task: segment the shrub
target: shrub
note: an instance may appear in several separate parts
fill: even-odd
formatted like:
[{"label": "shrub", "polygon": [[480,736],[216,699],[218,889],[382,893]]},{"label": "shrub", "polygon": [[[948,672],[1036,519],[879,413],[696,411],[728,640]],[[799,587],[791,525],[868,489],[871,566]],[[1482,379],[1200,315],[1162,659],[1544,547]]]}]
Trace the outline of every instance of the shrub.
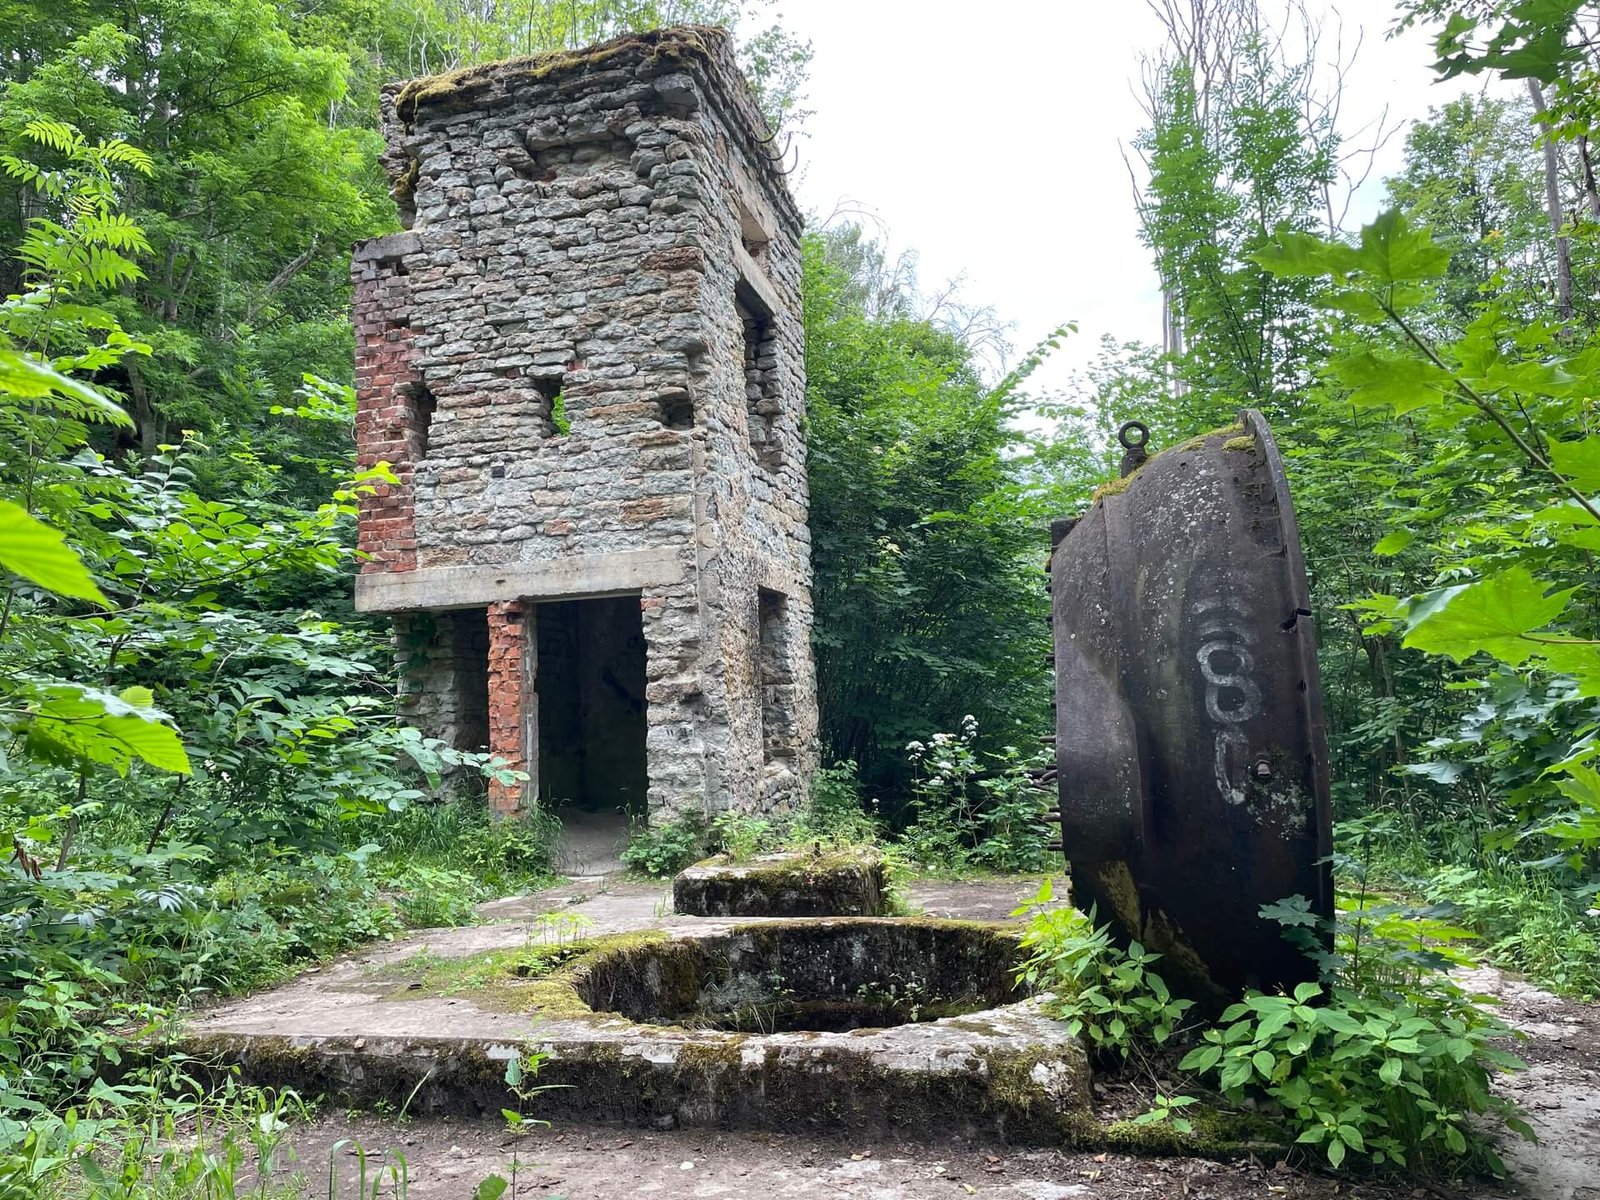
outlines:
[{"label": "shrub", "polygon": [[1489,1091],[1491,1071],[1522,1066],[1517,1060],[1489,1043],[1510,1033],[1503,1024],[1473,1004],[1460,989],[1442,978],[1393,999],[1305,982],[1291,996],[1251,994],[1224,1012],[1220,1022],[1179,1066],[1213,1078],[1224,1096],[1237,1103],[1256,1092],[1278,1103],[1299,1143],[1320,1148],[1334,1168],[1353,1153],[1380,1167],[1387,1164],[1423,1170],[1466,1167],[1503,1173],[1503,1166],[1472,1118],[1486,1113],[1530,1137],[1514,1106]]},{"label": "shrub", "polygon": [[712,822],[710,833],[710,847],[714,852],[728,855],[736,863],[747,862],[760,854],[777,846],[779,839],[779,831],[772,822],[764,818],[728,811],[719,814]]},{"label": "shrub", "polygon": [[1031,772],[1043,759],[1045,751],[1027,756],[1011,745],[989,755],[977,750],[978,724],[969,714],[956,733],[935,733],[928,742],[914,741],[907,746],[915,772],[912,807],[916,815],[901,841],[911,859],[930,868],[960,871],[980,866],[999,871],[1036,871],[1049,865],[1049,832],[1043,820],[1052,803],[1051,795],[1037,786]]},{"label": "shrub", "polygon": [[685,815],[655,827],[638,821],[631,827],[629,844],[620,855],[621,861],[630,869],[657,878],[670,876],[702,857],[706,847],[706,831],[703,819],[696,815]]},{"label": "shrub", "polygon": [[1157,1047],[1169,1042],[1192,1001],[1174,998],[1162,978],[1149,968],[1160,958],[1134,942],[1125,950],[1113,943],[1108,927],[1095,925],[1093,917],[1070,907],[1045,908],[1053,898],[1053,885],[1046,879],[1033,899],[1013,916],[1035,909],[1020,942],[1027,955],[1017,972],[1018,982],[1046,995],[1045,1009],[1068,1023],[1070,1034],[1086,1038],[1092,1053],[1102,1059],[1115,1055],[1125,1059],[1137,1049]]},{"label": "shrub", "polygon": [[437,928],[470,924],[477,920],[476,903],[489,894],[469,872],[419,864],[414,864],[384,873],[383,881],[400,916],[408,928]]},{"label": "shrub", "polygon": [[836,845],[875,845],[882,839],[883,831],[876,814],[877,801],[863,801],[856,763],[851,760],[822,766],[813,778],[807,805],[790,826],[787,839],[796,844],[824,842]]}]

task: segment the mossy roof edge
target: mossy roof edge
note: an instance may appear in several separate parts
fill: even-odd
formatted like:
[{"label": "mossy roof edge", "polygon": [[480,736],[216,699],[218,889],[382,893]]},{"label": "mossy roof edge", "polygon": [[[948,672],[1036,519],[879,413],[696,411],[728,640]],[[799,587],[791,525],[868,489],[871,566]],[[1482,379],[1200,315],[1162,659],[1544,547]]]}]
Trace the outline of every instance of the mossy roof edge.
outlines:
[{"label": "mossy roof edge", "polygon": [[547,79],[572,74],[629,56],[648,61],[698,59],[709,64],[713,59],[713,44],[727,44],[727,33],[718,27],[684,25],[622,35],[591,46],[573,50],[562,49],[475,64],[448,71],[417,77],[387,85],[396,91],[396,110],[401,119],[410,123],[419,108],[447,101],[454,97],[474,92],[501,79]]},{"label": "mossy roof edge", "polygon": [[[576,50],[555,50],[483,63],[388,84],[383,90],[394,97],[395,115],[409,129],[421,107],[476,98],[500,81],[520,80],[546,81],[622,61],[644,64],[698,62],[703,68],[702,77],[728,110],[728,115],[746,139],[752,161],[797,222],[803,223],[803,216],[790,193],[783,173],[760,150],[773,136],[736,59],[729,31],[718,26],[683,24],[626,34]],[[759,169],[766,159],[766,170]]]}]

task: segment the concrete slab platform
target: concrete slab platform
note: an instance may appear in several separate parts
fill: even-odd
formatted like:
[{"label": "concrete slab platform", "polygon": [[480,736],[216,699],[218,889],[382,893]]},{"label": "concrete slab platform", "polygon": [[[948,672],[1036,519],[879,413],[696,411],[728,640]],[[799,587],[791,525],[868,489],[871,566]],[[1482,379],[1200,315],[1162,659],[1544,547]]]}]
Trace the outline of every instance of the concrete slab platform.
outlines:
[{"label": "concrete slab platform", "polygon": [[[424,990],[407,972],[441,960],[494,959],[508,951],[629,935],[693,945],[750,943],[762,928],[851,926],[901,934],[917,930],[968,936],[978,927],[923,919],[873,918],[802,921],[692,918],[671,913],[666,887],[611,879],[581,879],[536,896],[484,906],[485,926],[427,932],[311,971],[280,988],[231,1001],[191,1017],[182,1033],[182,1047],[197,1056],[239,1064],[250,1081],[334,1096],[344,1104],[406,1104],[411,1112],[495,1113],[518,1103],[505,1083],[506,1064],[534,1050],[549,1056],[533,1083],[557,1087],[538,1096],[538,1112],[567,1118],[739,1128],[831,1127],[892,1129],[914,1136],[1060,1138],[1063,1123],[1088,1119],[1088,1070],[1081,1047],[1029,1000],[881,1029],[750,1031],[643,1024],[608,1011],[518,1011],[470,990],[454,995]],[[1010,882],[965,890],[960,903],[941,891],[945,912],[1008,910],[1033,889]],[[855,955],[876,963],[878,950]]]}]

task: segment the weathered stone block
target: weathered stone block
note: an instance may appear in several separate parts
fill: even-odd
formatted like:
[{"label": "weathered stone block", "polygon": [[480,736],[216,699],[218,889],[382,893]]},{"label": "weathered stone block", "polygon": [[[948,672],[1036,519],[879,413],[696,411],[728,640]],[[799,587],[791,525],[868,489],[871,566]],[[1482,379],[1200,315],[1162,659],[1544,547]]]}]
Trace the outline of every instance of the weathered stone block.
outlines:
[{"label": "weathered stone block", "polygon": [[681,872],[674,880],[674,906],[678,914],[711,917],[788,917],[879,916],[887,914],[887,867],[881,856],[867,852],[838,851],[821,853],[806,852],[763,856],[742,865],[719,858],[708,859]]}]

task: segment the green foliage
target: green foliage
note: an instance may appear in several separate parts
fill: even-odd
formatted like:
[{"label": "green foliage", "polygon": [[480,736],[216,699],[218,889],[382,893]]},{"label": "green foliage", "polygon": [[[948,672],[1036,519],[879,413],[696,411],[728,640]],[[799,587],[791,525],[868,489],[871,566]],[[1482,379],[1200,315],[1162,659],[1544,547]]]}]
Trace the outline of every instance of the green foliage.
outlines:
[{"label": "green foliage", "polygon": [[808,434],[817,619],[814,637],[825,758],[856,763],[869,789],[899,801],[908,783],[902,747],[933,729],[949,729],[971,712],[994,743],[1035,740],[1048,723],[1048,635],[1043,571],[1048,513],[1034,509],[1018,454],[1025,442],[1012,422],[1023,406],[1017,388],[1038,355],[996,388],[984,386],[974,343],[914,314],[917,299],[903,271],[887,272],[878,250],[851,228],[808,236],[804,243]]},{"label": "green foliage", "polygon": [[66,545],[62,534],[34,518],[20,506],[0,500],[0,568],[46,590],[63,596],[106,604],[106,600],[78,556]]},{"label": "green foliage", "polygon": [[747,862],[762,853],[776,848],[781,838],[781,831],[769,819],[728,811],[717,815],[710,824],[709,845],[712,852],[726,855],[735,863]]},{"label": "green foliage", "polygon": [[[128,255],[149,249],[138,230],[114,211],[124,172],[147,171],[150,162],[114,141],[93,142],[66,125],[33,122],[22,135],[58,158],[47,170],[13,157],[3,165],[44,199],[22,237],[20,290],[0,303],[0,565],[0,828],[9,852],[0,885],[0,1150],[15,1150],[31,1177],[72,1133],[53,1111],[105,1101],[126,1040],[200,995],[279,980],[291,966],[412,925],[471,921],[483,888],[452,855],[478,850],[523,882],[548,867],[548,829],[532,825],[510,838],[464,838],[435,862],[407,846],[403,863],[387,860],[380,842],[351,839],[354,824],[402,811],[440,784],[446,769],[503,773],[486,755],[462,752],[400,726],[393,713],[390,653],[372,629],[316,611],[342,608],[355,497],[383,472],[339,483],[329,503],[296,508],[262,487],[220,499],[204,496],[199,479],[218,453],[194,438],[135,458],[92,450],[94,428],[130,425],[113,398],[78,377],[106,377],[149,348],[132,341],[94,293],[132,287],[142,276]],[[239,1162],[180,1157],[162,1161],[170,1182],[226,1194]],[[146,1195],[149,1146],[132,1142],[119,1182],[90,1179],[100,1195]],[[349,405],[349,392],[320,384],[300,407],[311,413]],[[270,468],[246,445],[231,447],[228,469],[270,478]]]},{"label": "green foliage", "polygon": [[1179,45],[1160,63],[1147,85],[1150,124],[1134,142],[1148,166],[1149,180],[1139,206],[1142,237],[1151,249],[1167,302],[1169,368],[1196,394],[1183,401],[1191,412],[1203,412],[1200,429],[1224,424],[1245,403],[1274,414],[1294,405],[1293,392],[1321,350],[1304,282],[1267,273],[1251,258],[1278,229],[1314,229],[1324,220],[1337,171],[1338,137],[1328,105],[1319,103],[1311,82],[1315,62],[1294,62],[1260,17],[1235,29],[1213,15],[1202,18],[1227,44],[1209,52],[1229,58],[1231,70],[1218,73],[1189,58],[1192,47]]},{"label": "green foliage", "polygon": [[[309,1116],[307,1107],[293,1091],[271,1091],[240,1085],[231,1078],[210,1091],[185,1073],[181,1061],[172,1061],[155,1073],[113,1086],[102,1083],[86,1105],[57,1117],[40,1117],[0,1134],[0,1196],[57,1197],[88,1195],[100,1200],[172,1200],[196,1196],[229,1200],[249,1194],[284,1196],[288,1158],[284,1144],[293,1120]],[[174,1137],[179,1128],[193,1136]]]},{"label": "green foliage", "polygon": [[478,798],[460,797],[441,803],[415,804],[398,813],[377,814],[350,823],[345,839],[359,844],[379,840],[392,849],[386,855],[403,866],[415,862],[436,864],[474,879],[480,892],[474,899],[486,899],[509,895],[551,880],[553,852],[561,833],[560,819],[544,808],[532,809],[515,820],[500,819]]},{"label": "green foliage", "polygon": [[[1444,946],[1464,932],[1433,917],[1386,903],[1370,904],[1362,897],[1340,897],[1343,912],[1335,955],[1323,957],[1340,982],[1300,984],[1292,996],[1249,993],[1202,1031],[1177,1068],[1211,1084],[1231,1104],[1271,1100],[1293,1139],[1338,1168],[1348,1159],[1376,1167],[1432,1173],[1503,1169],[1487,1138],[1484,1116],[1531,1137],[1514,1105],[1492,1093],[1493,1074],[1523,1065],[1495,1044],[1512,1034],[1440,969],[1468,959]],[[1151,965],[1158,959],[1135,942],[1119,949],[1106,928],[1071,907],[1046,907],[1053,897],[1048,881],[1033,900],[1017,980],[1046,995],[1046,1008],[1083,1036],[1101,1061],[1131,1060],[1149,1072],[1152,1053],[1179,1038],[1190,1002],[1174,999]],[[1159,1092],[1140,1123],[1169,1122],[1185,1133],[1193,1124],[1178,1113],[1198,1098]],[[1262,912],[1293,929],[1316,924],[1302,897]]]},{"label": "green foliage", "polygon": [[[1465,434],[1474,447],[1473,473],[1508,481],[1491,510],[1457,508],[1448,498],[1429,517],[1431,550],[1452,565],[1446,578],[1406,600],[1383,594],[1359,601],[1365,630],[1384,636],[1399,631],[1401,646],[1447,657],[1478,676],[1476,664],[1488,660],[1491,674],[1546,692],[1545,722],[1555,751],[1512,772],[1528,836],[1556,838],[1579,861],[1600,844],[1600,796],[1587,763],[1599,752],[1590,725],[1600,691],[1600,646],[1592,606],[1573,603],[1593,585],[1590,545],[1600,538],[1600,500],[1593,498],[1592,443],[1582,398],[1592,392],[1597,359],[1592,347],[1543,322],[1528,326],[1500,301],[1482,302],[1460,335],[1444,343],[1424,334],[1434,282],[1447,270],[1449,252],[1393,209],[1365,228],[1357,246],[1287,233],[1259,261],[1279,273],[1332,281],[1320,303],[1365,326],[1358,345],[1330,362],[1330,375],[1355,404],[1398,414],[1442,441]],[[1402,527],[1386,549],[1411,552],[1418,529]],[[1480,731],[1500,706],[1490,699],[1490,711],[1468,717]]]},{"label": "green foliage", "polygon": [[1361,875],[1383,888],[1417,898],[1479,936],[1485,956],[1559,993],[1590,999],[1600,994],[1600,927],[1592,912],[1594,887],[1577,884],[1566,861],[1528,864],[1510,836],[1495,829],[1491,815],[1478,805],[1453,809],[1448,820],[1427,828],[1415,828],[1404,813],[1386,810],[1341,823],[1337,832],[1344,862],[1360,862]]},{"label": "green foliage", "polygon": [[1033,912],[1020,942],[1026,956],[1017,971],[1018,982],[1046,995],[1046,1010],[1067,1023],[1072,1036],[1083,1036],[1097,1059],[1126,1058],[1169,1043],[1193,1002],[1173,997],[1163,979],[1150,967],[1160,958],[1133,941],[1125,950],[1113,942],[1108,926],[1095,926],[1094,916],[1065,905],[1052,906],[1053,886],[1047,878],[1033,898],[1012,915]]},{"label": "green foliage", "polygon": [[1585,19],[1593,17],[1593,6],[1584,0],[1483,0],[1474,4],[1456,0],[1401,0],[1402,29],[1423,20],[1444,22],[1435,33],[1436,70],[1442,78],[1493,73],[1507,80],[1529,80],[1556,89],[1547,123],[1555,135],[1574,138],[1592,133],[1600,124],[1600,80]]},{"label": "green foliage", "polygon": [[901,836],[901,847],[912,861],[930,868],[959,871],[976,867],[1015,872],[1043,870],[1049,863],[1047,815],[1053,803],[1051,793],[1036,782],[1032,773],[1045,764],[1049,753],[1044,749],[1026,754],[1011,745],[988,754],[979,749],[977,719],[969,715],[963,718],[957,733],[934,733],[927,742],[913,741],[907,749],[915,770],[912,788],[914,820]]},{"label": "green foliage", "polygon": [[839,845],[874,845],[885,839],[885,832],[877,816],[877,801],[864,801],[857,768],[853,761],[822,765],[813,777],[807,805],[790,824],[787,837],[795,844],[824,843]]},{"label": "green foliage", "polygon": [[1183,1095],[1169,1096],[1157,1092],[1153,1099],[1151,1108],[1132,1119],[1135,1125],[1168,1123],[1180,1133],[1191,1134],[1195,1127],[1190,1119],[1182,1115],[1182,1109],[1200,1102],[1197,1097]]},{"label": "green foliage", "polygon": [[630,830],[629,844],[620,854],[621,861],[630,869],[655,878],[669,877],[704,856],[707,851],[707,830],[704,820],[696,815],[686,814],[655,826],[637,821]]},{"label": "green foliage", "polygon": [[1490,1092],[1492,1072],[1521,1065],[1490,1043],[1509,1032],[1450,983],[1440,980],[1391,998],[1336,988],[1327,993],[1317,983],[1300,984],[1292,997],[1253,994],[1224,1012],[1218,1027],[1205,1031],[1204,1041],[1184,1058],[1179,1068],[1211,1076],[1225,1096],[1238,1103],[1249,1093],[1260,1093],[1279,1103],[1300,1144],[1316,1147],[1336,1169],[1352,1154],[1377,1166],[1391,1165],[1425,1171],[1503,1168],[1472,1119],[1487,1112],[1526,1132],[1512,1105]]}]

